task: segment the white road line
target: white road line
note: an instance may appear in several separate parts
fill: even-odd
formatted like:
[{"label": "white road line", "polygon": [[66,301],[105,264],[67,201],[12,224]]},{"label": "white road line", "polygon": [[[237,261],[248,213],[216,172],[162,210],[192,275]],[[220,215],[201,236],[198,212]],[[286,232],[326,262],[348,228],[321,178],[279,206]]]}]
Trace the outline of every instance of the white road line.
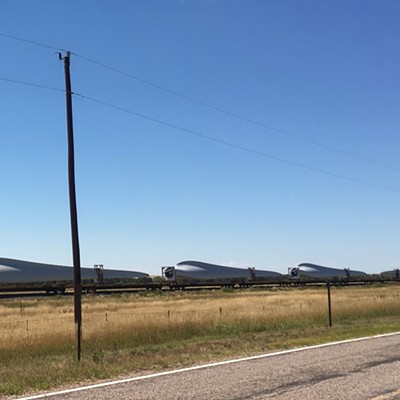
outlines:
[{"label": "white road line", "polygon": [[287,350],[236,359],[218,362],[179,369],[129,378],[85,386],[42,394],[18,398],[15,400],[25,400],[44,399],[50,397],[82,391],[100,388],[115,385],[154,378],[191,371],[237,363],[282,355],[303,351],[327,347],[337,345],[361,341],[398,335],[400,335],[400,332],[394,332],[392,333],[384,334],[340,341]]},{"label": "white road line", "polygon": [[375,397],[370,400],[392,400],[399,399],[400,391],[400,389],[393,392],[387,393],[383,395],[376,397]]}]

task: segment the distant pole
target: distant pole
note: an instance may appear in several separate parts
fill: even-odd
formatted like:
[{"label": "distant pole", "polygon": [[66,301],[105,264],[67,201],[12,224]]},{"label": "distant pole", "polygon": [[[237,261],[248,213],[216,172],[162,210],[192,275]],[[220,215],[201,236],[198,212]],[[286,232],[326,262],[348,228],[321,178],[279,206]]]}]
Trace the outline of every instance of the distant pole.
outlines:
[{"label": "distant pole", "polygon": [[63,58],[59,52],[59,58],[64,61],[65,80],[66,90],[66,106],[67,122],[68,144],[68,171],[69,193],[71,232],[73,260],[73,267],[74,277],[73,281],[74,287],[74,317],[76,328],[77,350],[77,360],[81,361],[82,318],[81,295],[81,273],[79,241],[76,198],[75,179],[74,143],[72,109],[72,95],[70,73],[70,52],[68,51]]},{"label": "distant pole", "polygon": [[331,288],[330,281],[328,281],[327,284],[328,303],[328,313],[329,327],[332,327],[332,317],[331,300]]}]

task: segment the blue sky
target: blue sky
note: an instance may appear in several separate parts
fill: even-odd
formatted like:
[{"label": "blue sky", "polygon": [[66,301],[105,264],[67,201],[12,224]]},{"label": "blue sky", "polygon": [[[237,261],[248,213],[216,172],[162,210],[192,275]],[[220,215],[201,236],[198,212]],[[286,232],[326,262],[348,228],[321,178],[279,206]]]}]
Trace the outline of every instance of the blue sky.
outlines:
[{"label": "blue sky", "polygon": [[[286,272],[288,267],[304,261],[374,272],[399,267],[400,212],[399,157],[400,71],[400,5],[399,1],[311,0],[119,0],[53,1],[3,0],[0,18],[0,93],[1,117],[0,198],[0,256],[61,264],[72,264],[68,202],[64,72],[55,50],[72,51],[71,65],[76,156],[77,201],[82,265],[101,263],[110,268],[134,269],[157,274],[162,266],[188,259]],[[19,84],[7,80],[38,84],[58,91]],[[13,39],[5,35],[35,42],[48,47]],[[123,72],[104,68],[99,63]]]}]

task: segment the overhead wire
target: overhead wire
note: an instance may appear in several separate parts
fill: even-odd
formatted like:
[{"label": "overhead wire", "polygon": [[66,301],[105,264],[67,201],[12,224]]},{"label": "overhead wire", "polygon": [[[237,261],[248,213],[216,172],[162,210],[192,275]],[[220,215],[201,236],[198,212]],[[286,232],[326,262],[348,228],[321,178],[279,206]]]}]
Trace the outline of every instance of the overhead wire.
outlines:
[{"label": "overhead wire", "polygon": [[[372,187],[386,190],[394,192],[400,192],[398,189],[382,185],[374,184],[369,182],[339,174],[318,168],[312,167],[263,152],[256,150],[224,140],[213,137],[209,135],[176,125],[138,112],[97,99],[75,92],[71,93],[77,97],[129,114],[179,131],[194,136],[239,150],[293,166],[344,180]],[[65,90],[38,84],[0,77],[0,80],[16,84],[37,88],[66,93]]]},{"label": "overhead wire", "polygon": [[103,105],[103,106],[127,113],[135,116],[182,132],[188,134],[210,141],[246,152],[286,164],[326,175],[348,181],[355,183],[399,193],[399,189],[394,188],[387,186],[375,184],[358,179],[339,174],[318,168],[312,167],[299,163],[282,158],[244,146],[220,139],[186,128],[139,113],[135,111],[106,102],[87,96],[75,92],[74,95],[86,100]]},{"label": "overhead wire", "polygon": [[374,160],[324,144],[289,132],[281,129],[276,128],[239,114],[194,98],[176,91],[154,83],[121,70],[107,65],[76,53],[70,52],[75,56],[93,64],[137,81],[149,86],[200,105],[218,112],[222,113],[243,121],[293,139],[312,145],[355,159],[382,167],[398,171],[400,171],[400,168]]},{"label": "overhead wire", "polygon": [[[375,184],[318,168],[312,167],[282,158],[276,156],[223,140],[173,124],[109,103],[84,95],[75,92],[74,95],[95,103],[127,113],[180,131],[189,134],[217,143],[273,160],[293,166],[319,173],[344,180],[368,186],[395,192],[400,192],[400,190],[383,185]],[[314,145],[321,147],[358,159],[396,170],[400,170],[395,167],[379,163],[379,162],[338,150],[326,145],[306,139],[301,137],[269,126],[220,108],[150,82],[125,72],[98,62],[73,52],[70,53],[87,61],[136,80],[159,89],[194,102],[204,106],[224,113],[251,123]],[[65,90],[38,84],[5,78],[0,77],[0,80],[12,83],[61,92],[65,92]],[[66,51],[53,46],[0,33],[0,36],[59,51]]]},{"label": "overhead wire", "polygon": [[40,84],[33,83],[29,82],[12,79],[1,77],[0,76],[0,80],[3,81],[11,83],[13,83],[26,86],[34,87],[42,89],[50,90],[60,92],[64,92],[65,94],[65,90]]},{"label": "overhead wire", "polygon": [[[281,129],[276,128],[239,114],[214,105],[208,103],[155,83],[149,81],[117,68],[110,66],[87,57],[75,52],[71,52],[71,54],[88,62],[137,81],[141,83],[165,92],[192,102],[221,113],[223,113],[232,117],[290,138],[296,140],[339,154],[368,163],[396,171],[400,171],[400,168],[362,156],[327,145]],[[25,39],[11,35],[0,33],[0,36],[10,39],[58,51],[66,51],[66,50],[50,45],[45,44],[35,41]]]},{"label": "overhead wire", "polygon": [[2,33],[0,33],[0,36],[6,38],[11,39],[17,41],[24,42],[29,44],[34,45],[45,48],[51,49],[57,51],[66,51],[66,50],[50,45],[41,43],[36,41],[26,39]]}]

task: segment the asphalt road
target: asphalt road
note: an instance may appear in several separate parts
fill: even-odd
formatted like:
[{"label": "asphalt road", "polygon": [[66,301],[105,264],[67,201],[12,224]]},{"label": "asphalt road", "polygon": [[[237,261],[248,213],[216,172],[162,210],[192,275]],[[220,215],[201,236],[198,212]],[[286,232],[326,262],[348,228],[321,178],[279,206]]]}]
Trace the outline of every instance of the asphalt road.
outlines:
[{"label": "asphalt road", "polygon": [[306,399],[364,400],[368,399],[383,400],[400,399],[400,334],[387,336],[309,349],[202,368],[153,377],[143,377],[138,380],[64,394],[51,395],[50,399],[55,400],[77,399],[94,400],[112,399],[127,400],[146,399],[179,400],[204,399],[255,400],[275,398],[285,400]]}]

